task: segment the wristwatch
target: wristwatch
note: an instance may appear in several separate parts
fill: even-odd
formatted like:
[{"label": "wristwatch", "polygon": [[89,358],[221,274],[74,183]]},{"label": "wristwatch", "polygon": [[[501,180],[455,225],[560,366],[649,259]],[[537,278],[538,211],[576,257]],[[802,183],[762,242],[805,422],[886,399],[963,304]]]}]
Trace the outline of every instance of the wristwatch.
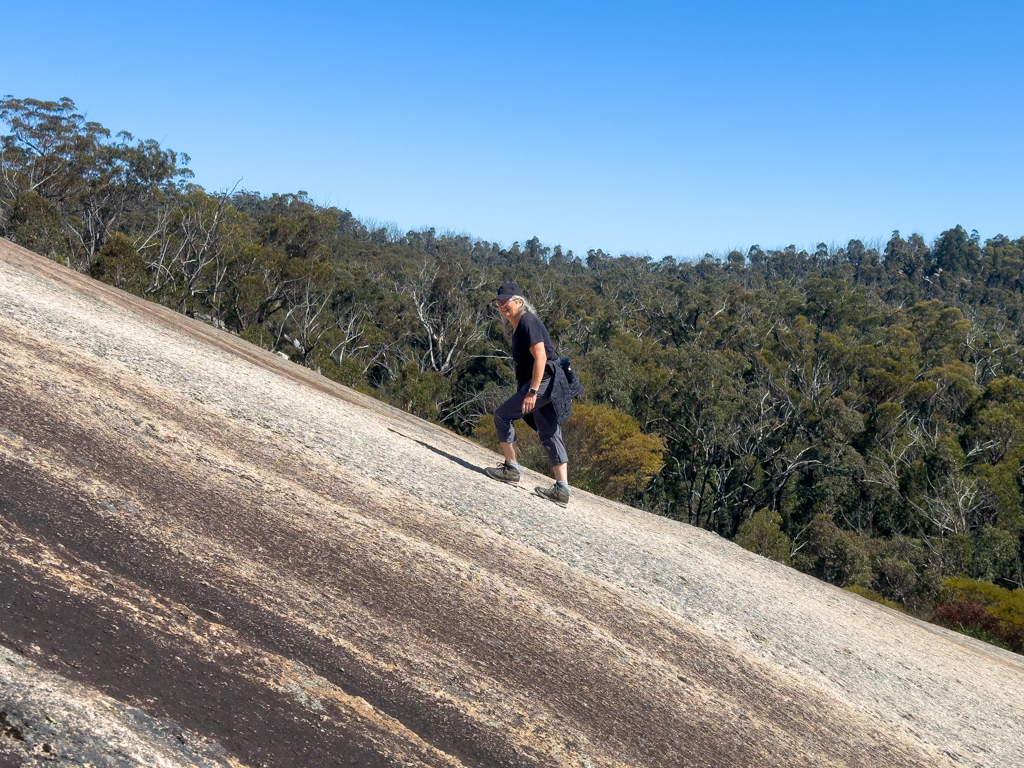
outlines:
[{"label": "wristwatch", "polygon": [[539,390],[531,387],[530,389],[529,387],[528,393],[535,396],[539,394]]}]

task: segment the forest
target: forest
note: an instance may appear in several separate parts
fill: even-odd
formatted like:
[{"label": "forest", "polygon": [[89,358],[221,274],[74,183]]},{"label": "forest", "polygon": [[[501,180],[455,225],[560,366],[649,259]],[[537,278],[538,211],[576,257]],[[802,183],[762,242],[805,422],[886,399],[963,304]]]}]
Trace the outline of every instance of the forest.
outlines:
[{"label": "forest", "polygon": [[[86,120],[68,98],[55,102],[5,97],[0,103],[0,235],[101,281],[231,332],[335,380],[496,448],[490,414],[514,387],[508,339],[491,302],[502,281],[518,281],[587,388],[565,428],[571,484],[719,534],[763,555],[894,608],[1019,652],[1024,639],[1024,237],[980,237],[956,225],[931,242],[893,232],[887,243],[764,250],[756,245],[718,257],[656,259],[592,250],[581,256],[532,238],[506,247],[452,232],[398,230],[310,200],[306,193],[210,192],[193,183],[187,155]],[[539,447],[523,444],[524,460],[546,470]]]}]

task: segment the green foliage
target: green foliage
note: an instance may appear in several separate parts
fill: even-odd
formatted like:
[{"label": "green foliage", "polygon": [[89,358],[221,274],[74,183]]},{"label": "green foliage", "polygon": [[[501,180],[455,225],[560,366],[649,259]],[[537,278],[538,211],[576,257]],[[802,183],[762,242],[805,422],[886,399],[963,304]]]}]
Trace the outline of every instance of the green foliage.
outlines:
[{"label": "green foliage", "polygon": [[[642,434],[635,419],[608,406],[576,403],[573,408],[573,415],[562,425],[563,437],[569,457],[569,479],[573,486],[620,501],[643,489],[662,466],[664,446],[658,437]],[[524,422],[517,422],[517,457],[520,463],[540,472],[550,473],[550,463],[535,433]],[[497,435],[492,416],[485,415],[480,417],[473,434],[478,441],[489,447],[497,447]]]},{"label": "green foliage", "polygon": [[974,578],[994,582],[1002,581],[1011,583],[1018,563],[1018,550],[1020,538],[1018,533],[991,526],[982,526],[973,533],[973,547],[971,569]]},{"label": "green foliage", "polygon": [[148,273],[144,262],[130,238],[119,232],[115,232],[108,239],[90,267],[89,274],[94,278],[136,295],[142,295],[148,281]]},{"label": "green foliage", "polygon": [[32,191],[28,191],[17,196],[10,204],[10,216],[3,227],[3,235],[26,248],[46,256],[60,263],[66,263],[70,257],[71,249],[62,227],[60,212],[54,204]]},{"label": "green foliage", "polygon": [[994,584],[974,580],[964,577],[956,577],[944,580],[939,597],[940,602],[953,601],[953,600],[977,604],[987,608],[999,603],[1009,591]]},{"label": "green foliage", "polygon": [[399,374],[389,391],[389,399],[395,404],[413,414],[429,420],[437,420],[439,403],[445,399],[449,393],[449,382],[437,371],[420,371],[414,363],[410,362],[400,369]]},{"label": "green foliage", "polygon": [[867,586],[871,584],[872,576],[867,548],[862,538],[853,532],[841,530],[829,515],[822,513],[815,516],[808,528],[806,545],[798,560],[799,566],[824,580],[842,587],[850,585]]},{"label": "green foliage", "polygon": [[955,228],[942,233],[934,248],[935,259],[937,267],[951,279],[972,278],[977,270],[980,254],[980,248],[977,242],[968,235],[964,228],[959,225]]},{"label": "green foliage", "polygon": [[[7,97],[0,101],[0,120],[10,126],[11,132],[0,139],[0,212],[11,210],[30,193],[49,203],[47,221],[25,230],[26,223],[18,227],[26,241],[43,242],[47,251],[57,247],[55,254],[63,257],[51,222],[54,212],[60,220],[62,232],[67,239],[69,263],[83,271],[87,270],[110,235],[150,206],[157,205],[179,189],[177,185],[192,175],[186,167],[189,157],[161,148],[154,140],[136,142],[129,132],[122,132],[112,137],[109,130],[77,113],[73,102],[66,98],[54,102]],[[32,201],[31,211],[39,207]]]},{"label": "green foliage", "polygon": [[901,556],[893,556],[879,558],[874,564],[874,584],[879,592],[885,597],[903,605],[912,605],[920,594],[925,591],[922,586],[920,574],[921,568],[911,560]]},{"label": "green foliage", "polygon": [[790,564],[791,556],[792,542],[781,529],[782,519],[777,512],[767,509],[762,509],[757,511],[740,526],[734,541],[743,548],[767,558],[786,564]]},{"label": "green foliage", "polygon": [[999,621],[1001,636],[1007,639],[1015,650],[1021,650],[1024,643],[1024,589],[1016,589],[1011,592],[1007,590],[1007,594],[1003,594],[998,602],[989,608],[990,613]]},{"label": "green foliage", "polygon": [[660,470],[664,463],[664,444],[658,436],[643,433],[636,419],[607,405],[576,403],[573,408],[573,415],[562,425],[563,437],[568,453],[571,457],[570,470],[574,485],[597,494],[616,499],[622,499],[643,489]]},{"label": "green foliage", "polygon": [[272,335],[266,328],[261,325],[252,325],[243,331],[240,336],[247,341],[268,350],[273,349],[274,340]]}]

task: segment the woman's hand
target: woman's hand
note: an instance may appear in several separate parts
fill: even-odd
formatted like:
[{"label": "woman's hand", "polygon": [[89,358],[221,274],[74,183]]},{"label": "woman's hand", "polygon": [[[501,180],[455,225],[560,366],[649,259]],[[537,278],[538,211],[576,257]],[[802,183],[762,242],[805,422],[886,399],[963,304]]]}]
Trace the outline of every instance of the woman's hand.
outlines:
[{"label": "woman's hand", "polygon": [[532,411],[536,405],[537,396],[533,394],[528,394],[523,400],[523,414],[528,413]]}]

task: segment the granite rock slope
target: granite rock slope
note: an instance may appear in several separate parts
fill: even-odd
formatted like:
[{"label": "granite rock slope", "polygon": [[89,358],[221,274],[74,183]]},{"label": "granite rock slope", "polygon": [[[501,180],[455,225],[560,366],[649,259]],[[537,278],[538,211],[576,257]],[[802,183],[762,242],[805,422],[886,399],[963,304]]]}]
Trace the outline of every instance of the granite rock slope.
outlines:
[{"label": "granite rock slope", "polygon": [[[0,240],[0,712],[0,767],[40,759],[23,735],[51,720],[140,766],[165,749],[167,765],[304,766],[644,766],[726,768],[773,766],[1024,766],[1024,659],[890,611],[754,555],[708,533],[580,493],[566,511],[529,493],[544,478],[526,472],[521,488],[496,484],[481,473],[497,455],[209,327],[109,288]],[[47,759],[47,765],[83,765],[69,736]]]},{"label": "granite rock slope", "polygon": [[219,746],[210,744],[173,724],[154,719],[137,708],[129,707],[39,666],[19,654],[4,649],[0,653],[0,765],[48,766],[56,761],[126,768],[173,768],[193,766],[204,768],[229,768],[235,764]]}]

